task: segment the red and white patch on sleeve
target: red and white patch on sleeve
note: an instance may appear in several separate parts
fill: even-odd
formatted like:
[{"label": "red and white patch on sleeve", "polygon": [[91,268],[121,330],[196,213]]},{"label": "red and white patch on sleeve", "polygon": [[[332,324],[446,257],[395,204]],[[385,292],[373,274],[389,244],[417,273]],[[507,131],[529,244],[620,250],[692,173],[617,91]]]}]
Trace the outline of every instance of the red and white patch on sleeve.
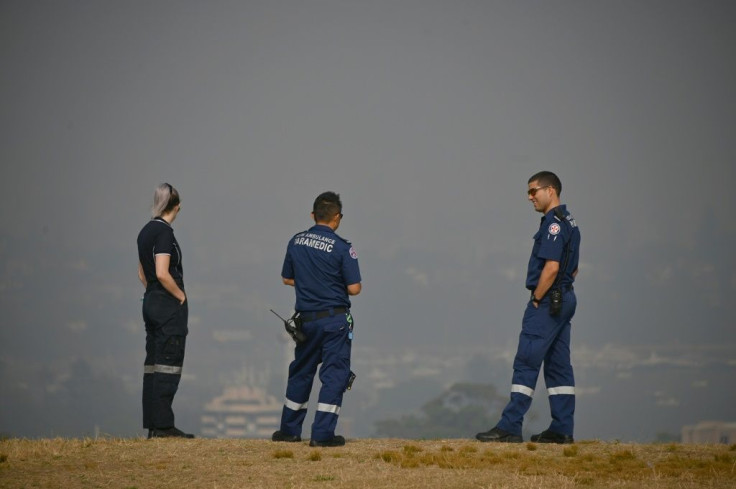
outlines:
[{"label": "red and white patch on sleeve", "polygon": [[559,234],[561,230],[561,228],[559,224],[554,222],[549,225],[548,229],[548,233],[551,235],[555,236]]},{"label": "red and white patch on sleeve", "polygon": [[350,256],[354,259],[357,259],[357,251],[351,246],[349,250],[349,252]]}]

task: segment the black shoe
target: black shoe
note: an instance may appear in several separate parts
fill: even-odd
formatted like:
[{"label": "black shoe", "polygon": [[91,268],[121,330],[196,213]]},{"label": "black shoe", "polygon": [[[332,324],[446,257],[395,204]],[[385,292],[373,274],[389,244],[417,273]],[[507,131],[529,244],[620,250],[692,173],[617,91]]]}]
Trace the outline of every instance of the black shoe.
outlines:
[{"label": "black shoe", "polygon": [[531,441],[538,443],[548,443],[567,444],[571,444],[575,442],[572,436],[563,434],[548,430],[546,430],[541,433],[531,436]]},{"label": "black shoe", "polygon": [[498,442],[515,443],[519,443],[523,442],[523,438],[519,435],[515,435],[502,429],[495,427],[490,430],[486,432],[478,433],[476,436],[477,439],[482,442]]},{"label": "black shoe", "polygon": [[272,441],[277,442],[302,442],[300,435],[290,435],[283,432],[279,430],[274,432],[272,436]]},{"label": "black shoe", "polygon": [[191,439],[195,437],[193,434],[187,434],[175,427],[160,429],[154,429],[150,430],[149,434],[149,438],[167,438],[171,437],[178,438],[184,438]]},{"label": "black shoe", "polygon": [[330,447],[345,446],[345,437],[338,435],[334,435],[331,439],[318,441],[318,440],[311,439],[309,445],[312,447]]}]

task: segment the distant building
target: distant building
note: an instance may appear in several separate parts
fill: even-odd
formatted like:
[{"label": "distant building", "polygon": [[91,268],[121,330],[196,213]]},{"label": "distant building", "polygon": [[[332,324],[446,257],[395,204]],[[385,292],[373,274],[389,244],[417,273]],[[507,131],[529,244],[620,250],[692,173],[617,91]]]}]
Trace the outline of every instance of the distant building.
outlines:
[{"label": "distant building", "polygon": [[691,426],[684,426],[682,429],[682,443],[705,444],[729,444],[736,443],[736,422],[705,421]]},{"label": "distant building", "polygon": [[273,432],[279,429],[281,414],[283,403],[259,388],[243,386],[226,389],[223,395],[217,397],[205,405],[204,413],[201,417],[201,434],[206,437],[221,438],[270,438]]}]

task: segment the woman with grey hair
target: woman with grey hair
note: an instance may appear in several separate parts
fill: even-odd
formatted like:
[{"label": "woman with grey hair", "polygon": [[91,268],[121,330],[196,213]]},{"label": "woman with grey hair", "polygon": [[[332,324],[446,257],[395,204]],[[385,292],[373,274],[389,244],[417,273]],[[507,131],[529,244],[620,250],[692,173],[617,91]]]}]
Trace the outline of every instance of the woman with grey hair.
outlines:
[{"label": "woman with grey hair", "polygon": [[144,364],[143,395],[143,427],[148,430],[148,438],[167,437],[194,438],[175,427],[172,403],[180,382],[187,334],[188,304],[184,288],[181,250],[174,235],[172,225],[181,209],[181,203],[178,191],[168,183],[162,183],[155,189],[151,220],[141,230],[137,239],[139,261],[138,270],[139,278],[145,288],[142,310],[146,333],[146,356]]}]

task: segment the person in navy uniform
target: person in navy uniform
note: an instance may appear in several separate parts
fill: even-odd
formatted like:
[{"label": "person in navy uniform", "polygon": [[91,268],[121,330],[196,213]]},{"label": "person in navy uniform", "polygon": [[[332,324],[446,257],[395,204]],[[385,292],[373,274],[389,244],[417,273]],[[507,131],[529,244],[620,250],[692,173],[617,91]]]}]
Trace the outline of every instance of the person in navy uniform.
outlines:
[{"label": "person in navy uniform", "polygon": [[162,183],[155,189],[151,220],[140,231],[137,240],[139,262],[138,267],[139,278],[145,289],[142,310],[146,333],[146,357],[144,363],[144,373],[142,398],[143,410],[143,427],[148,430],[148,438],[169,437],[194,438],[176,427],[172,405],[181,377],[186,337],[188,333],[188,305],[183,282],[182,253],[171,227],[181,209],[179,192],[168,183]]},{"label": "person in navy uniform", "polygon": [[317,408],[311,430],[310,446],[341,446],[345,444],[344,436],[334,435],[344,393],[349,383],[353,320],[350,310],[351,303],[349,296],[360,294],[362,286],[357,254],[351,243],[335,233],[343,219],[341,197],[333,192],[324,192],[315,199],[312,214],[315,224],[311,228],[292,237],[288,244],[281,274],[283,283],[295,288],[296,301],[295,309],[299,314],[306,340],[296,345],[294,361],[290,364],[285,400],[279,430],[272,435],[272,441],[301,442],[302,423],[306,417],[309,397],[315,374],[320,363],[319,376],[321,383]]},{"label": "person in navy uniform", "polygon": [[542,171],[529,178],[527,194],[536,211],[543,214],[539,229],[534,236],[534,243],[528,267],[526,286],[531,293],[523,318],[517,353],[514,360],[510,400],[496,426],[487,432],[477,433],[476,438],[483,442],[522,442],[522,424],[524,416],[530,407],[540,368],[544,363],[544,378],[548,392],[552,421],[548,429],[531,437],[531,441],[542,443],[573,443],[575,396],[573,369],[570,360],[571,319],[575,312],[577,303],[573,285],[578,269],[580,242],[580,232],[574,219],[564,205],[560,205],[561,182],[553,172]]}]

